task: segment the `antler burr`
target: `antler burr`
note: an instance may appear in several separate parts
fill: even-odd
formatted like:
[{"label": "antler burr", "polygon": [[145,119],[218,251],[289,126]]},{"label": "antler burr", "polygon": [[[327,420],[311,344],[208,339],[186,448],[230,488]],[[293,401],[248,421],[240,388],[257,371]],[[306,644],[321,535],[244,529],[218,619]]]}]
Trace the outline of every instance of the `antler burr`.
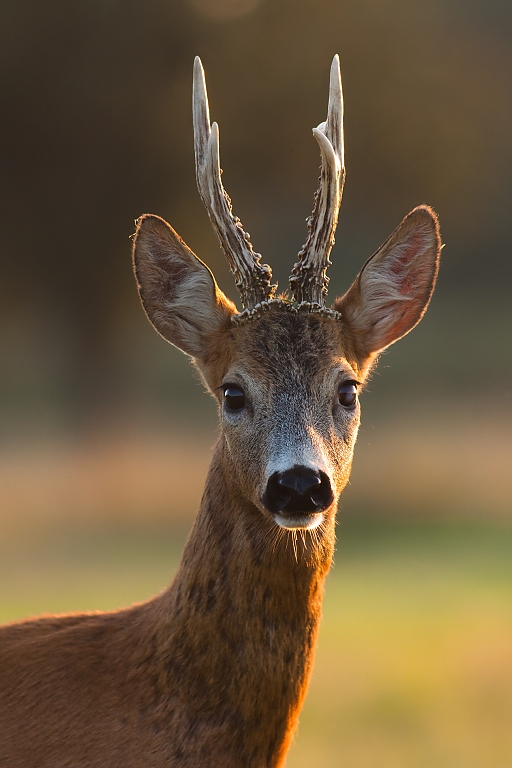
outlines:
[{"label": "antler burr", "polygon": [[316,194],[313,212],[308,221],[308,239],[298,255],[298,260],[294,266],[290,278],[290,285],[294,300],[299,303],[306,302],[323,305],[329,279],[325,273],[331,263],[329,257],[333,244],[345,178],[343,127],[343,101],[339,57],[335,55],[331,65],[329,99],[327,120],[312,131],[318,142],[321,154],[321,166],[320,185]]},{"label": "antler burr", "polygon": [[277,286],[271,284],[272,272],[268,265],[260,263],[261,256],[254,251],[248,235],[244,230],[238,217],[233,216],[231,201],[222,184],[219,151],[219,130],[216,122],[210,125],[209,107],[204,72],[200,58],[196,56],[194,64],[193,89],[193,113],[196,177],[198,189],[222,248],[227,258],[245,309],[252,309],[258,304],[273,297]]}]

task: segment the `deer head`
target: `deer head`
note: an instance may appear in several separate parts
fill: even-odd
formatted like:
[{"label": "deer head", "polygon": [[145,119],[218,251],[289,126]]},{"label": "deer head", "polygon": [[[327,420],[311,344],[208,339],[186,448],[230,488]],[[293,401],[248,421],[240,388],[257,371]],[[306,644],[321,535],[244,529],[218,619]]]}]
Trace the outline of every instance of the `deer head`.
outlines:
[{"label": "deer head", "polygon": [[331,308],[325,307],[328,279],[326,275],[344,183],[343,108],[339,61],[336,55],[332,63],[327,121],[312,130],[321,150],[321,176],[307,239],[290,276],[291,299],[277,295],[269,266],[261,263],[240,223],[232,214],[231,202],[221,183],[218,125],[210,123],[204,73],[198,57],[194,66],[193,107],[197,187],[233,272],[243,305],[241,312],[220,290],[212,273],[164,220],[151,214],[139,218],[134,243],[134,266],[141,299],[150,322],[161,335],[192,358],[219,405],[224,480],[253,523],[293,530],[309,530],[316,541],[334,522],[337,499],[348,480],[360,416],[358,394],[380,352],[407,333],[418,323],[427,308],[436,280],[441,245],[437,217],[431,209],[423,205],[411,211],[383,245],[370,257],[345,295],[336,299]]}]

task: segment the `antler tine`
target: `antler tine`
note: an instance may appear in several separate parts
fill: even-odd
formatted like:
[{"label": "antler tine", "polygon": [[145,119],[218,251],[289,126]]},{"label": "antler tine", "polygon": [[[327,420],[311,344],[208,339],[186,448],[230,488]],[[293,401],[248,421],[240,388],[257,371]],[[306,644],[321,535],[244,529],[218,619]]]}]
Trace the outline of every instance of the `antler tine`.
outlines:
[{"label": "antler tine", "polygon": [[271,285],[272,272],[268,265],[260,263],[261,256],[254,252],[248,233],[244,232],[240,220],[232,214],[231,201],[222,184],[219,151],[219,132],[217,123],[210,124],[208,100],[204,72],[200,58],[196,56],[194,64],[193,91],[193,112],[196,177],[199,192],[228,261],[245,308],[253,308],[259,303],[273,297],[277,286]]},{"label": "antler tine", "polygon": [[329,255],[333,245],[345,178],[343,127],[343,101],[339,57],[335,55],[331,66],[329,100],[327,120],[312,131],[319,145],[321,154],[321,166],[320,185],[316,194],[313,212],[308,221],[308,239],[299,254],[298,262],[294,265],[290,279],[290,285],[295,302],[309,302],[323,305],[329,279],[326,275],[326,270],[330,264]]}]

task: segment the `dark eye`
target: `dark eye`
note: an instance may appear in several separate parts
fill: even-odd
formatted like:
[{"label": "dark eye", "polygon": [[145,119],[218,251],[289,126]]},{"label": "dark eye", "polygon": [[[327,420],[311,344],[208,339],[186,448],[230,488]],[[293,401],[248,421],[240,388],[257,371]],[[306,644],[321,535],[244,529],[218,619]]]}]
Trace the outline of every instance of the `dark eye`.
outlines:
[{"label": "dark eye", "polygon": [[347,381],[340,384],[338,390],[338,397],[339,403],[343,406],[347,408],[352,406],[356,403],[357,399],[357,387],[355,383],[350,381]]},{"label": "dark eye", "polygon": [[224,401],[228,409],[228,410],[235,411],[241,410],[245,404],[245,393],[238,386],[227,384],[224,388]]}]

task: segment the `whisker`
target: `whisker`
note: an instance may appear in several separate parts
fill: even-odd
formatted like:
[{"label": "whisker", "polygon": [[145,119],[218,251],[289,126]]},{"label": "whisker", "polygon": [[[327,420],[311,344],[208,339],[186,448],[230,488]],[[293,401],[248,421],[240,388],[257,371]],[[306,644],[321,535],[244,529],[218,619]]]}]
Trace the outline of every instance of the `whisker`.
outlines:
[{"label": "whisker", "polygon": [[302,554],[305,560],[307,551],[306,538],[306,532],[304,529],[300,529],[300,531],[299,531],[303,546],[302,549]]},{"label": "whisker", "polygon": [[284,535],[284,531],[281,527],[277,526],[274,536],[274,541],[272,551],[275,552],[282,539]]},{"label": "whisker", "polygon": [[278,525],[274,524],[267,532],[266,536],[266,540],[269,547],[274,554],[279,540],[280,534],[280,528]]}]

